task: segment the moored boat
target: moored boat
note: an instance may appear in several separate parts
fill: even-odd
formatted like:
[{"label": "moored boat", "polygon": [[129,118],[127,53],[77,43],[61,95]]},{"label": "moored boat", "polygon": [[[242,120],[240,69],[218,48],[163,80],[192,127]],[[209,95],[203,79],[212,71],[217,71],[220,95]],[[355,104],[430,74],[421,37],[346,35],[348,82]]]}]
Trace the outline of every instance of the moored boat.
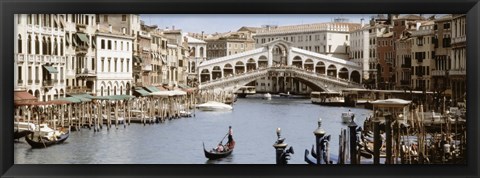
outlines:
[{"label": "moored boat", "polygon": [[263,99],[270,100],[271,100],[272,97],[270,93],[266,93],[265,95],[264,93]]},{"label": "moored boat", "polygon": [[62,130],[54,130],[50,128],[45,124],[40,124],[39,129],[33,132],[29,135],[25,136],[25,138],[28,144],[33,148],[45,148],[52,145],[60,143],[63,143],[69,136],[70,131],[68,129],[66,132]]},{"label": "moored boat", "polygon": [[23,137],[32,133],[35,129],[35,124],[27,122],[14,122],[14,139],[19,139]]},{"label": "moored boat", "polygon": [[212,101],[208,101],[208,102],[196,106],[199,110],[208,111],[212,111],[227,110],[231,110],[234,108],[231,106],[220,102]]},{"label": "moored boat", "polygon": [[350,123],[352,120],[352,116],[354,115],[350,110],[347,112],[343,112],[341,115],[342,124],[343,123]]}]

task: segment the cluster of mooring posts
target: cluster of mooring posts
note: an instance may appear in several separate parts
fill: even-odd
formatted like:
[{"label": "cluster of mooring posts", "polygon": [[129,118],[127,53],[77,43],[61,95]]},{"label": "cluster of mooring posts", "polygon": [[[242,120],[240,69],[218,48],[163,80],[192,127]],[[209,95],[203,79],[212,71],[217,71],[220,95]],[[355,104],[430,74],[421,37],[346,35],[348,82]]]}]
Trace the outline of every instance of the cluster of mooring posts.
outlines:
[{"label": "cluster of mooring posts", "polygon": [[155,91],[147,92],[143,89],[137,97],[128,95],[94,96],[87,94],[71,94],[70,96],[46,102],[39,101],[35,98],[27,101],[15,101],[15,117],[16,127],[19,127],[20,123],[25,123],[37,125],[43,124],[47,124],[52,128],[67,128],[72,131],[80,130],[80,128],[87,128],[92,129],[96,132],[106,126],[108,131],[113,125],[117,129],[121,124],[125,127],[131,123],[140,123],[147,124],[160,123],[165,121],[182,117],[192,117],[194,111],[196,102],[196,91],[191,90],[187,92],[179,90],[163,91]]},{"label": "cluster of mooring posts", "polygon": [[196,103],[205,103],[209,101],[214,101],[223,103],[228,104],[232,104],[235,102],[236,98],[234,91],[218,90],[200,90],[198,93],[199,97],[198,98],[198,102]]},{"label": "cluster of mooring posts", "polygon": [[329,145],[330,137],[321,127],[321,118],[318,122],[318,128],[314,131],[316,150],[314,145],[311,150],[305,149],[305,153],[304,158],[306,163],[311,164],[466,164],[466,125],[465,116],[456,111],[452,112],[446,111],[442,115],[438,116],[433,115],[426,116],[427,112],[423,112],[423,105],[417,106],[411,105],[411,101],[396,99],[389,99],[385,100],[379,100],[372,102],[373,106],[373,116],[367,117],[363,125],[364,130],[354,122],[355,115],[352,115],[352,119],[347,125],[348,129],[340,129],[339,141],[338,160],[330,160]]}]

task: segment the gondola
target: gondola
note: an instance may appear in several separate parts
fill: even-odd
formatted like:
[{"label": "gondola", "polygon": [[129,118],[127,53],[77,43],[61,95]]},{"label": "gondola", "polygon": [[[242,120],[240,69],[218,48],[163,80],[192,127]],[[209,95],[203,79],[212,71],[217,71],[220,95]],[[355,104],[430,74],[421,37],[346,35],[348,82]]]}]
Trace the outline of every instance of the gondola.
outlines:
[{"label": "gondola", "polygon": [[45,148],[52,145],[62,143],[66,140],[69,136],[70,131],[66,131],[68,132],[62,134],[55,139],[51,140],[44,137],[41,137],[32,133],[31,134],[26,136],[25,138],[28,144],[33,148]]},{"label": "gondola", "polygon": [[317,164],[316,161],[317,161],[316,158],[311,158],[309,157],[309,153],[308,149],[305,149],[304,161],[309,164],[311,165],[315,165]]},{"label": "gondola", "polygon": [[235,144],[235,142],[233,139],[230,145],[228,143],[224,145],[222,145],[226,148],[229,148],[225,151],[219,152],[213,149],[211,151],[207,151],[205,148],[204,142],[203,145],[204,153],[207,158],[211,160],[223,158],[228,156],[233,152]]},{"label": "gondola", "polygon": [[14,139],[19,139],[26,136],[32,134],[30,133],[34,133],[32,131],[28,130],[15,130],[14,133]]}]

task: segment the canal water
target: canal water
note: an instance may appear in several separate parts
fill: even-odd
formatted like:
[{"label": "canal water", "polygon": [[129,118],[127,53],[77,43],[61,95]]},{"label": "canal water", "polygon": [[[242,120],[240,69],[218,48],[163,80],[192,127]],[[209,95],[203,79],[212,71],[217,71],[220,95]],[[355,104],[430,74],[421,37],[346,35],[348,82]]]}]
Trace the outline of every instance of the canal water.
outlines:
[{"label": "canal water", "polygon": [[[216,112],[195,111],[195,117],[177,119],[158,124],[146,125],[133,123],[125,128],[121,125],[116,130],[114,125],[108,132],[105,126],[100,132],[95,132],[86,128],[78,132],[72,132],[64,144],[55,145],[44,149],[31,149],[23,138],[14,144],[14,164],[275,164],[275,150],[272,146],[277,139],[276,128],[281,127],[281,137],[286,138],[285,142],[294,148],[295,153],[291,157],[289,164],[305,164],[303,156],[305,148],[310,150],[315,140],[313,132],[317,127],[318,118],[322,118],[322,127],[331,137],[330,145],[331,157],[338,157],[338,141],[341,128],[348,128],[345,124],[341,123],[341,113],[350,110],[355,113],[357,125],[362,125],[365,118],[371,114],[370,110],[358,108],[336,107],[329,107],[311,104],[310,99],[300,99],[277,97],[273,96],[271,101],[254,97],[240,98],[234,105],[234,111]],[[236,143],[235,149],[231,156],[220,160],[210,161],[204,157],[202,145],[203,142],[208,150],[216,146],[228,131],[228,126],[232,126]],[[228,140],[225,137],[224,143]]]}]

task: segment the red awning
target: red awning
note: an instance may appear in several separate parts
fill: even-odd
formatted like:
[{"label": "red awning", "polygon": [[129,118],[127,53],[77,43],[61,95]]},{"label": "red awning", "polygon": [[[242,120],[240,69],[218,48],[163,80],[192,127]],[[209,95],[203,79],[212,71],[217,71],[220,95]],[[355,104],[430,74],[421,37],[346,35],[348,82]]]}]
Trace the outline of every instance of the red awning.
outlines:
[{"label": "red awning", "polygon": [[14,94],[14,104],[17,105],[27,105],[31,103],[37,102],[38,101],[36,97],[27,92],[23,91],[15,91]]}]

